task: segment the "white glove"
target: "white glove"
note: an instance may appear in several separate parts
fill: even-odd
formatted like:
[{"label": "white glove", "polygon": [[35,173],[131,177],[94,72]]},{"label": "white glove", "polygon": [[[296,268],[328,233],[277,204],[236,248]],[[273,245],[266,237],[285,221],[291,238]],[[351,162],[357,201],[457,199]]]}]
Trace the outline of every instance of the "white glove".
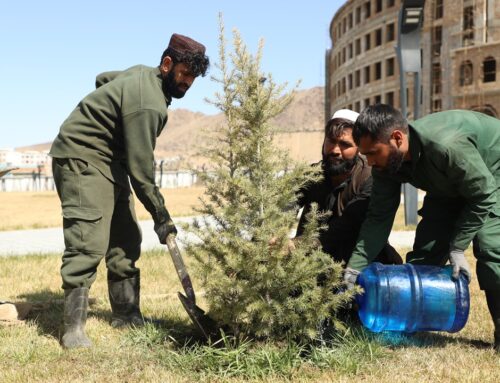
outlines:
[{"label": "white glove", "polygon": [[468,263],[465,257],[463,250],[451,249],[449,255],[449,261],[453,268],[452,279],[457,280],[461,271],[464,274],[469,284],[471,280],[471,271]]},{"label": "white glove", "polygon": [[357,270],[347,267],[344,271],[344,277],[343,279],[346,286],[348,290],[350,290],[354,288],[357,279],[360,272]]}]

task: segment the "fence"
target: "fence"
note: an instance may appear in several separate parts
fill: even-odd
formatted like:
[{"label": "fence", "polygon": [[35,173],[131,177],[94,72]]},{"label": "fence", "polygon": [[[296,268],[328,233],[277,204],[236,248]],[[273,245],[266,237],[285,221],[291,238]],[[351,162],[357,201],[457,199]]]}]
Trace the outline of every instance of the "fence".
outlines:
[{"label": "fence", "polygon": [[[36,177],[25,175],[18,175],[8,174],[0,179],[0,192],[17,192],[21,191],[25,192],[40,191],[55,191],[55,184],[52,176],[44,176]],[[161,188],[180,188],[193,186],[197,180],[196,174],[190,171],[178,170],[180,171],[157,171],[155,175],[155,183]]]}]

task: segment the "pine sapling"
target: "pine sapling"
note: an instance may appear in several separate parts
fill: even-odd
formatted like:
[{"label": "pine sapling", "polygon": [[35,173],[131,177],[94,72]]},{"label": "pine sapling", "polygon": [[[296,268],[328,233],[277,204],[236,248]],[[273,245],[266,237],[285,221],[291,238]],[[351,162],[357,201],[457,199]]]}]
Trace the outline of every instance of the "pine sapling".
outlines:
[{"label": "pine sapling", "polygon": [[205,154],[210,159],[211,169],[198,175],[206,186],[206,193],[202,200],[202,206],[198,211],[202,217],[190,229],[199,239],[187,245],[187,252],[196,258],[197,272],[201,278],[210,315],[222,327],[227,329],[238,338],[248,337],[280,339],[288,338],[309,339],[317,335],[318,323],[332,315],[351,298],[352,294],[342,290],[341,265],[335,262],[318,247],[318,210],[313,208],[301,239],[291,248],[289,236],[296,223],[296,204],[299,191],[305,184],[321,178],[321,169],[313,169],[307,164],[293,163],[287,153],[277,147],[273,140],[276,130],[271,121],[290,104],[297,86],[291,91],[286,91],[287,84],[276,85],[271,74],[261,73],[263,43],[261,39],[256,55],[250,55],[237,30],[233,31],[233,52],[227,53],[222,17],[220,23],[218,76],[213,78],[222,88],[210,102],[223,112],[225,121],[209,140]]}]

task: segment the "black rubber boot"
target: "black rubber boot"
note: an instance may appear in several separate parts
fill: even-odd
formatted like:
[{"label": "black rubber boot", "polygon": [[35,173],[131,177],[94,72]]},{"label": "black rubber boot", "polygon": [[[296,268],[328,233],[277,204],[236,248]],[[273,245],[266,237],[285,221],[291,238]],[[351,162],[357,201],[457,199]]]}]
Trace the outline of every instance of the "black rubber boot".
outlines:
[{"label": "black rubber boot", "polygon": [[140,277],[139,276],[118,281],[108,280],[108,288],[109,296],[112,312],[111,326],[115,328],[123,327],[127,325],[140,326],[144,326],[144,319],[141,313],[139,304],[140,300]]},{"label": "black rubber boot", "polygon": [[494,334],[494,347],[496,351],[500,353],[500,291],[487,290],[485,293],[488,306],[491,315],[493,320],[495,329]]},{"label": "black rubber boot", "polygon": [[87,348],[92,346],[91,342],[87,337],[84,330],[87,318],[88,300],[89,289],[84,287],[79,288],[69,289],[65,290],[64,313],[64,333],[61,342],[63,347],[68,349],[75,348]]}]

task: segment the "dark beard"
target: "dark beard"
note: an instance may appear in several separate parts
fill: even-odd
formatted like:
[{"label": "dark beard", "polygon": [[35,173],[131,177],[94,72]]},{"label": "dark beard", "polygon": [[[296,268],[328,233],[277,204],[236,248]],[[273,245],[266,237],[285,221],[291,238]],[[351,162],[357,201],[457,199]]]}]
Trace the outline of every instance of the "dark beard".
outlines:
[{"label": "dark beard", "polygon": [[178,84],[175,79],[174,71],[172,70],[168,72],[166,76],[163,80],[162,85],[163,91],[170,95],[171,97],[176,98],[182,98],[185,94],[187,90],[190,87],[186,84],[184,84],[185,89],[180,88],[180,85],[184,85],[182,84]]},{"label": "dark beard", "polygon": [[346,174],[350,172],[356,164],[358,157],[358,155],[349,160],[345,160],[340,157],[340,160],[336,162],[332,162],[332,157],[323,154],[323,168],[326,175],[331,177]]},{"label": "dark beard", "polygon": [[398,149],[392,146],[391,145],[390,151],[388,156],[386,168],[385,167],[384,172],[389,173],[387,174],[393,175],[397,173],[401,167],[403,163],[404,159],[404,154]]}]

